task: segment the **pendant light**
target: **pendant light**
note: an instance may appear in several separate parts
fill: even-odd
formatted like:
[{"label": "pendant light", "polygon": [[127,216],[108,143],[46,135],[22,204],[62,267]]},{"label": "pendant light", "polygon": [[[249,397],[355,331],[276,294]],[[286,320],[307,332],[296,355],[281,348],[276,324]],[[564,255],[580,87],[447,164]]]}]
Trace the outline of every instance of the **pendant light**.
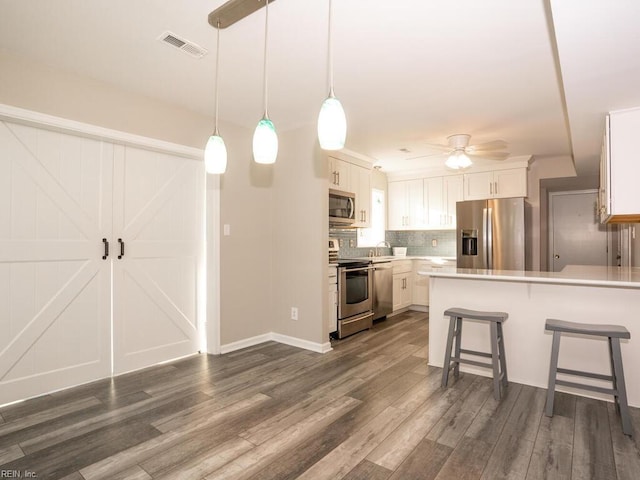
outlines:
[{"label": "pendant light", "polygon": [[264,100],[264,113],[255,130],[253,138],[253,154],[255,162],[261,164],[271,164],[275,163],[278,151],[278,140],[274,125],[268,116],[267,106],[268,100],[267,77],[267,57],[268,23],[268,16],[269,0],[265,0],[266,4],[264,58],[264,88],[263,92]]},{"label": "pendant light", "polygon": [[334,96],[333,79],[333,69],[332,46],[331,36],[332,16],[332,0],[329,0],[328,43],[328,57],[329,79],[330,87],[328,96],[323,103],[321,107],[318,119],[318,138],[321,148],[325,150],[339,150],[344,148],[346,137],[346,117],[342,106],[339,100]]},{"label": "pendant light", "polygon": [[216,70],[215,85],[215,126],[214,131],[207,141],[205,152],[205,166],[207,173],[216,174],[221,174],[225,172],[227,163],[227,153],[224,141],[219,134],[218,127],[218,84],[219,62],[220,32],[220,23],[218,19],[217,26]]}]

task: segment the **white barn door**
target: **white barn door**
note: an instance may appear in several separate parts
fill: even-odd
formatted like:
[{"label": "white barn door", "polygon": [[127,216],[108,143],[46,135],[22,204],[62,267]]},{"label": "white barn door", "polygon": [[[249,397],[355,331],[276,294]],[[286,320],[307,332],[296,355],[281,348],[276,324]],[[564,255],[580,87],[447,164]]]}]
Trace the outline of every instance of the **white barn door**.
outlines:
[{"label": "white barn door", "polygon": [[[114,325],[114,373],[118,374],[197,352],[199,345],[197,314],[199,261],[203,229],[204,170],[202,162],[176,156],[128,146],[115,146],[114,165],[114,270]],[[125,253],[118,260],[121,247]]]},{"label": "white barn door", "polygon": [[113,147],[109,143],[7,122],[0,121],[0,404],[109,376],[111,371],[110,292],[110,261],[103,259],[103,238],[111,238]]}]

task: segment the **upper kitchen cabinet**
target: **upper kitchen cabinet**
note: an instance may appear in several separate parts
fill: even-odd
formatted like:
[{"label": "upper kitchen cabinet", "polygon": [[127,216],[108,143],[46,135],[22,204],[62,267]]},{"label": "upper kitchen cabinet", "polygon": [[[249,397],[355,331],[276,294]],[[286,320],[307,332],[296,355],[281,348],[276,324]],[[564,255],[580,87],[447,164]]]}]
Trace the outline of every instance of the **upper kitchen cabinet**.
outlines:
[{"label": "upper kitchen cabinet", "polygon": [[527,197],[527,168],[509,168],[506,169],[478,172],[464,174],[464,200],[473,200],[494,198]]},{"label": "upper kitchen cabinet", "polygon": [[456,229],[456,202],[463,200],[463,175],[452,175],[448,176],[427,178],[423,179],[425,210],[427,218],[427,228],[432,229]]},{"label": "upper kitchen cabinet", "polygon": [[329,180],[330,188],[345,191],[351,191],[349,188],[349,163],[345,161],[333,157],[329,157]]},{"label": "upper kitchen cabinet", "polygon": [[[354,227],[366,228],[370,227],[371,218],[371,165],[368,161],[362,160],[355,156],[348,155],[341,152],[335,152],[332,156],[328,157],[329,163],[329,188],[342,191],[354,193],[356,198],[355,205],[356,210]],[[342,158],[335,158],[339,155]]]},{"label": "upper kitchen cabinet", "polygon": [[388,183],[388,230],[396,230],[422,229],[426,227],[425,220],[423,179],[412,180],[394,181]]},{"label": "upper kitchen cabinet", "polygon": [[607,116],[601,156],[599,202],[600,200],[600,220],[604,223],[635,223],[640,222],[640,198],[637,185],[640,172],[637,149],[637,138],[640,131],[640,108],[612,112]]}]

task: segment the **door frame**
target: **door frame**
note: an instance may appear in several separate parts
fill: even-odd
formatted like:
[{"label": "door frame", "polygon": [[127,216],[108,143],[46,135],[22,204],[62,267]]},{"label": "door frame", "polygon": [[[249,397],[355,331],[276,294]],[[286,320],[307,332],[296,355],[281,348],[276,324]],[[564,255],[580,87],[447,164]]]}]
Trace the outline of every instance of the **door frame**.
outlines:
[{"label": "door frame", "polygon": [[[548,192],[548,215],[547,219],[548,227],[548,236],[547,240],[548,244],[547,252],[548,256],[547,260],[548,264],[547,267],[548,271],[553,271],[554,249],[554,215],[553,210],[554,198],[562,196],[584,194],[595,194],[597,202],[598,198],[598,189],[588,189]],[[612,241],[611,228],[607,224],[607,265],[612,265]]]}]

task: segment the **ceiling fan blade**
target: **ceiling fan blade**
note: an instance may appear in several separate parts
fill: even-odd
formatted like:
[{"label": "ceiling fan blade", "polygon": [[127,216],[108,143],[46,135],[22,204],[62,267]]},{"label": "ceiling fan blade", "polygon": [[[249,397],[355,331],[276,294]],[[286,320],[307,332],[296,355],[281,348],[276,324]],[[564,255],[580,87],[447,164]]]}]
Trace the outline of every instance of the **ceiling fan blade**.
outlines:
[{"label": "ceiling fan blade", "polygon": [[510,154],[509,152],[467,152],[467,155],[483,159],[494,160],[504,160],[508,158]]},{"label": "ceiling fan blade", "polygon": [[469,153],[488,151],[497,150],[503,150],[507,148],[507,142],[500,140],[497,140],[479,144],[470,145],[467,149]]},{"label": "ceiling fan blade", "polygon": [[438,150],[444,152],[448,152],[452,150],[452,147],[448,145],[426,143],[424,146],[430,149],[434,150]]},{"label": "ceiling fan blade", "polygon": [[404,160],[413,160],[426,158],[435,157],[445,156],[446,153],[444,152],[442,153],[436,153],[421,155],[407,158]]}]

